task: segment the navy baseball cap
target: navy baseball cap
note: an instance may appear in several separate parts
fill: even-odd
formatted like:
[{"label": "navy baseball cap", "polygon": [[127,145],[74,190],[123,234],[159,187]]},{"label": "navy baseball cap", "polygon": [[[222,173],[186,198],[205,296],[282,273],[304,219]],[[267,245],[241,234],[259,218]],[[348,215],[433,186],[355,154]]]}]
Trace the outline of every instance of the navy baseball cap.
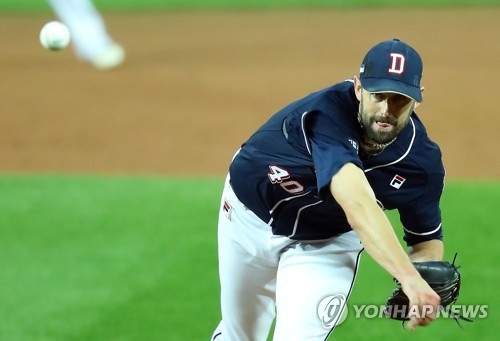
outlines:
[{"label": "navy baseball cap", "polygon": [[360,67],[360,80],[363,88],[368,91],[374,93],[388,92],[401,94],[414,99],[419,102],[422,102],[422,94],[420,88],[420,81],[422,76],[423,64],[421,57],[413,48],[398,39],[392,39],[378,44],[371,48],[367,53]]}]

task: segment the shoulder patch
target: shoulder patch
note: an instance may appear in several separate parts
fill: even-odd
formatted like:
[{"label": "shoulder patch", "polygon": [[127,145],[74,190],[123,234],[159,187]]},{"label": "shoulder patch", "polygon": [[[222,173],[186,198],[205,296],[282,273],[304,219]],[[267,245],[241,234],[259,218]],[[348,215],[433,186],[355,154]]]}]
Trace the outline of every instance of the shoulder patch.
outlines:
[{"label": "shoulder patch", "polygon": [[359,146],[357,142],[352,139],[349,139],[349,141],[351,144],[355,149],[358,154],[359,152]]}]

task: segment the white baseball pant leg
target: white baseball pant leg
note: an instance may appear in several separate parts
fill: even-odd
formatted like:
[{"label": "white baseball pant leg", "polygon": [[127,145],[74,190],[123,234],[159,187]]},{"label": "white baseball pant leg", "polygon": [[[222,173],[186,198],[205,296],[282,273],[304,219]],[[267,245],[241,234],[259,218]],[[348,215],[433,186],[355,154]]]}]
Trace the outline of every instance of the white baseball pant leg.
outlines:
[{"label": "white baseball pant leg", "polygon": [[58,17],[70,29],[72,43],[75,53],[80,60],[88,61],[93,59],[105,50],[112,44],[112,40],[107,31],[102,17],[90,0],[47,0]]},{"label": "white baseball pant leg", "polygon": [[274,335],[274,340],[285,341],[326,340],[336,326],[342,322],[342,316],[353,287],[359,263],[360,256],[363,249],[356,232],[352,231],[327,240],[302,242],[294,244],[281,254],[277,276],[276,299],[277,317]]},{"label": "white baseball pant leg", "polygon": [[222,320],[212,336],[212,341],[263,341],[267,338],[276,315],[276,322],[273,340],[284,341],[325,340],[339,320],[352,288],[362,247],[358,237],[353,231],[326,240],[299,242],[283,236],[274,236],[269,225],[261,220],[238,200],[227,181],[222,196],[218,231],[219,253],[219,271],[221,290],[221,304]]}]

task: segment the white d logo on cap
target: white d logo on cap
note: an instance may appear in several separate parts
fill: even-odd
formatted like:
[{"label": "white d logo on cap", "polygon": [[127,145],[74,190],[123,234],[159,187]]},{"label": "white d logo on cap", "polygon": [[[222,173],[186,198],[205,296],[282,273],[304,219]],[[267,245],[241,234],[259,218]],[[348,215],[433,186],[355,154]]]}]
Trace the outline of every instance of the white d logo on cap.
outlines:
[{"label": "white d logo on cap", "polygon": [[402,54],[396,53],[392,53],[390,54],[391,60],[391,66],[388,70],[389,73],[402,74],[404,71],[405,62],[405,58]]}]

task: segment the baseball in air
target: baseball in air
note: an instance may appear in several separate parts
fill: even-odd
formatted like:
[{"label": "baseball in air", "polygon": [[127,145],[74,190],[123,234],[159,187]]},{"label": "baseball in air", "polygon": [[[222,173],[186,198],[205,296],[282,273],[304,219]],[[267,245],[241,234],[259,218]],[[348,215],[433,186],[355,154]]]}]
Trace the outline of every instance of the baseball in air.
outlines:
[{"label": "baseball in air", "polygon": [[41,45],[46,49],[50,50],[55,51],[61,50],[65,48],[69,45],[71,39],[69,30],[66,25],[60,22],[56,21],[50,21],[43,26],[40,32],[39,36]]}]

